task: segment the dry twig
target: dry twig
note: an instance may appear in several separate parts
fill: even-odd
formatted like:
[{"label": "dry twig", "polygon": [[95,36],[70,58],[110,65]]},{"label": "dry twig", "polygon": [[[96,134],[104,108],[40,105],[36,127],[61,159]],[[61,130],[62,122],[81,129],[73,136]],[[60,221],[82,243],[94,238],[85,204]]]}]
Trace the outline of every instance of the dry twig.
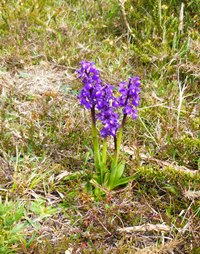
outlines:
[{"label": "dry twig", "polygon": [[170,227],[166,225],[162,224],[155,224],[157,225],[151,224],[144,224],[142,225],[130,227],[120,228],[117,229],[118,232],[124,232],[128,233],[137,232],[143,231],[141,232],[151,231],[164,232],[168,232],[170,231]]}]

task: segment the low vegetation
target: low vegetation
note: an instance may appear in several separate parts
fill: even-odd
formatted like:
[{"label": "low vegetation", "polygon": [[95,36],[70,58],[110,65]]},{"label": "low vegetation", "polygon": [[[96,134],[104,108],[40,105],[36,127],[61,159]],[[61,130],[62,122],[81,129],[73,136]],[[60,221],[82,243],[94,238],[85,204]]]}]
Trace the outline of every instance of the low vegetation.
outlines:
[{"label": "low vegetation", "polygon": [[[17,253],[139,253],[171,253],[198,254],[200,250],[200,158],[199,106],[200,58],[199,14],[200,6],[197,0],[171,1],[136,0],[58,1],[43,0],[23,1],[10,0],[0,2],[0,95],[0,254]],[[141,79],[141,101],[136,122],[128,118],[124,131],[120,157],[126,162],[125,176],[135,175],[134,180],[128,184],[112,191],[104,190],[102,195],[96,195],[90,181],[94,172],[94,166],[90,122],[90,116],[79,104],[77,97],[82,87],[75,72],[83,59],[95,62],[104,80],[114,86],[132,76],[139,75]],[[108,152],[113,152],[113,142],[111,138]]]}]

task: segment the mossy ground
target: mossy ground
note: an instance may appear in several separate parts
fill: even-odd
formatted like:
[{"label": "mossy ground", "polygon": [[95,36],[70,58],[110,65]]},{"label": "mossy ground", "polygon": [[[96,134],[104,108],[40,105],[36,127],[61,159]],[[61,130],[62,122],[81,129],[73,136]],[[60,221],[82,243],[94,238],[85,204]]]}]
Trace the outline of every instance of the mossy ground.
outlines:
[{"label": "mossy ground", "polygon": [[[0,209],[0,253],[144,253],[189,253],[198,254],[200,250],[200,209],[199,192],[200,185],[199,162],[200,141],[199,124],[199,81],[200,65],[199,6],[198,1],[142,1],[103,1],[52,1],[48,0],[20,1],[11,0],[0,2],[0,57],[1,61],[0,74]],[[100,71],[103,79],[114,85],[132,75],[140,75],[142,81],[139,117],[136,121],[128,119],[124,133],[121,157],[126,161],[126,175],[135,175],[135,180],[123,188],[112,192],[108,192],[103,196],[96,196],[88,189],[93,170],[93,159],[89,150],[92,146],[89,116],[80,105],[76,97],[82,86],[77,79],[75,71],[83,58],[95,62]],[[138,232],[133,226],[140,226],[145,224],[155,228]],[[133,227],[132,232],[120,232],[119,228]],[[155,226],[161,224],[169,227],[165,232]],[[110,151],[113,145],[110,139]]]}]

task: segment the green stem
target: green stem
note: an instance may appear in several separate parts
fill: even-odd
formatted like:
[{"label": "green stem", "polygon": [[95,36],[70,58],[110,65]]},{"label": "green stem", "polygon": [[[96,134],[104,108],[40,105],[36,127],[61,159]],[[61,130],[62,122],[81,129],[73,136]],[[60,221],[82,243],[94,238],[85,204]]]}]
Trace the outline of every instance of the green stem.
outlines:
[{"label": "green stem", "polygon": [[114,158],[113,162],[112,167],[116,167],[118,163],[119,156],[120,150],[122,139],[124,126],[126,121],[127,115],[128,114],[124,114],[124,115],[121,126],[118,132],[117,137],[115,140],[115,149]]},{"label": "green stem", "polygon": [[102,156],[102,162],[100,166],[101,183],[102,185],[104,182],[104,177],[106,172],[107,166],[106,168],[107,154],[107,144],[106,139],[107,138],[103,139],[103,143]]},{"label": "green stem", "polygon": [[94,106],[91,110],[92,126],[92,135],[93,141],[94,157],[95,167],[96,171],[98,171],[99,173],[100,167],[100,158],[99,147],[98,138],[98,134],[96,126],[95,114],[95,110]]},{"label": "green stem", "polygon": [[102,157],[102,163],[105,164],[106,164],[107,158],[107,144],[106,139],[107,138],[103,139],[103,144]]},{"label": "green stem", "polygon": [[120,149],[122,138],[123,131],[122,127],[121,127],[118,132],[117,137],[116,147],[115,149],[114,158],[112,166],[112,168],[117,166],[118,161],[119,157]]}]

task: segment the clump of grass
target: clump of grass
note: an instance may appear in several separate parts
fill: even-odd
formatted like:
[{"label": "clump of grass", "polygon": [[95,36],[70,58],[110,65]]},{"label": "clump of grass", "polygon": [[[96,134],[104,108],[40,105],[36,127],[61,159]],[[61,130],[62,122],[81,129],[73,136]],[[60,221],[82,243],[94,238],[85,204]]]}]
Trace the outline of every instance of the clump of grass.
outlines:
[{"label": "clump of grass", "polygon": [[1,200],[0,207],[0,221],[1,219],[0,230],[1,234],[0,239],[0,252],[3,253],[14,253],[16,244],[19,246],[20,240],[21,242],[24,238],[24,234],[25,224],[21,222],[22,217],[23,218],[25,211],[24,207],[19,203],[9,202],[2,202]]}]

